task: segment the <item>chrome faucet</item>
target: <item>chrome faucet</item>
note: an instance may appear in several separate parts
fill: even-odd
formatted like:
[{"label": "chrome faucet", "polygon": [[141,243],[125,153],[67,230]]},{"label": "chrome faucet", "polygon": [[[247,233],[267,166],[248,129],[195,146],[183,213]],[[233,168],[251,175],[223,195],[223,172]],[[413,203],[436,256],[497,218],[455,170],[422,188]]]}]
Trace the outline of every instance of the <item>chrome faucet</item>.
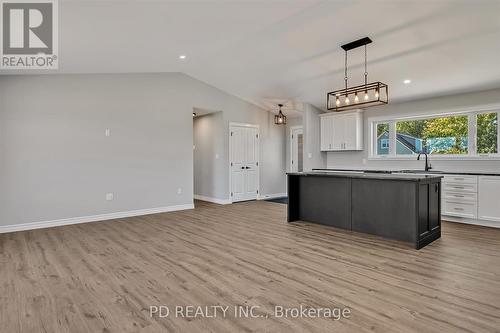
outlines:
[{"label": "chrome faucet", "polygon": [[428,160],[428,155],[429,154],[425,153],[422,152],[418,154],[417,160],[420,160],[421,155],[424,154],[425,156],[425,170],[426,172],[430,170],[431,168],[432,170],[432,167]]}]

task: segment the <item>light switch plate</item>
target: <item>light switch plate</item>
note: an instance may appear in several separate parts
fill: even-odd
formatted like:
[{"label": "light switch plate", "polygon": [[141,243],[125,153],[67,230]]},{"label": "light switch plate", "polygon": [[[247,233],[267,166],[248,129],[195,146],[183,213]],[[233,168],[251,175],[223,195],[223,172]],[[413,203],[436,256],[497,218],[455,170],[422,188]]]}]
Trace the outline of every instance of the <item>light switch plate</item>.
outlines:
[{"label": "light switch plate", "polygon": [[114,198],[114,194],[112,193],[107,193],[106,196],[106,200],[108,201],[112,201]]},{"label": "light switch plate", "polygon": [[105,132],[105,136],[108,137],[110,136],[110,129],[106,129]]}]

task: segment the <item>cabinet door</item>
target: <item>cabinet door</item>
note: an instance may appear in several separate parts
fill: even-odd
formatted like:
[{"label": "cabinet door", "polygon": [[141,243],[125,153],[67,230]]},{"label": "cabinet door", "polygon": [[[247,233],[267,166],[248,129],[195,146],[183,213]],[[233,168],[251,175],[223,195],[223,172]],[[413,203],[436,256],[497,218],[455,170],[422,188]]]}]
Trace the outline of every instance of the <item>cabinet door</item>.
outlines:
[{"label": "cabinet door", "polygon": [[500,191],[500,177],[488,176],[479,176],[478,203],[479,219],[494,221],[500,221],[500,196],[497,195]]},{"label": "cabinet door", "polygon": [[347,114],[343,116],[344,118],[344,129],[345,127],[344,134],[344,149],[349,150],[356,150],[357,148],[358,125],[358,114]]},{"label": "cabinet door", "polygon": [[440,227],[440,219],[441,211],[440,207],[441,203],[440,196],[441,191],[440,190],[441,182],[435,182],[430,184],[429,193],[429,226],[431,232]]},{"label": "cabinet door", "polygon": [[326,151],[333,150],[332,140],[333,136],[333,117],[331,116],[325,116],[320,118],[320,141],[321,151]]},{"label": "cabinet door", "polygon": [[345,120],[346,116],[344,115],[335,115],[333,118],[333,140],[332,145],[334,150],[342,150],[344,149],[345,139]]}]

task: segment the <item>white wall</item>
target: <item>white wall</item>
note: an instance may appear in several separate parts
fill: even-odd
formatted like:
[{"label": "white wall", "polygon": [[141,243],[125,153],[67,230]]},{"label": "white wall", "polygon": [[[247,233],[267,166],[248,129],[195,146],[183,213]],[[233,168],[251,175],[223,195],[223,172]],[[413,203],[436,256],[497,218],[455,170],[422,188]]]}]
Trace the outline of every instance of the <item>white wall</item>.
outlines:
[{"label": "white wall", "polygon": [[[259,124],[261,129],[261,193],[284,193],[285,148],[284,129],[274,125],[270,113],[184,74],[154,74],[0,76],[0,225],[9,225],[152,208],[191,204],[193,196],[193,128],[192,111],[194,107],[223,111],[223,129],[227,138],[229,122],[233,121]],[[228,177],[221,180],[223,196],[228,197]],[[228,161],[228,140],[226,140],[221,158]],[[107,192],[115,193],[114,201],[104,201]],[[105,128],[111,128],[111,137],[104,137]],[[228,175],[228,162],[223,171]]]},{"label": "white wall", "polygon": [[[386,106],[370,108],[366,109],[364,113],[364,150],[359,152],[327,152],[327,164],[328,168],[341,168],[394,169],[408,169],[423,168],[425,162],[413,160],[369,160],[369,127],[368,118],[378,116],[422,115],[429,114],[433,114],[451,109],[472,107],[482,105],[500,103],[500,89],[435,98],[402,103],[390,104]],[[498,171],[500,168],[500,161],[470,160],[442,160],[434,159],[430,156],[431,162],[434,169],[448,171],[475,171],[479,170],[490,171]],[[364,159],[366,163],[362,163]]]}]

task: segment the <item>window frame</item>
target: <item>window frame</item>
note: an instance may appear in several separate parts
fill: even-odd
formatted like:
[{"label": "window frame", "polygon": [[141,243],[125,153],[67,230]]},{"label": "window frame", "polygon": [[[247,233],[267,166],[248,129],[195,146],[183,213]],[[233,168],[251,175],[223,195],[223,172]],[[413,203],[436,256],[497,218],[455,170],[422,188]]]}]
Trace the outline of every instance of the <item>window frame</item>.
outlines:
[{"label": "window frame", "polygon": [[[398,160],[414,160],[416,154],[400,155],[396,155],[396,123],[400,121],[406,121],[417,120],[455,116],[468,116],[468,150],[467,154],[435,154],[431,155],[433,159],[450,160],[500,160],[500,124],[497,129],[497,149],[498,153],[490,154],[477,154],[477,115],[485,113],[497,113],[497,119],[500,119],[500,104],[492,104],[488,105],[478,106],[465,109],[465,108],[449,110],[435,111],[430,113],[371,117],[367,119],[370,132],[369,139],[369,145],[370,149],[368,158],[375,160],[387,159]],[[389,153],[384,155],[377,155],[377,125],[382,123],[389,125]]]}]

